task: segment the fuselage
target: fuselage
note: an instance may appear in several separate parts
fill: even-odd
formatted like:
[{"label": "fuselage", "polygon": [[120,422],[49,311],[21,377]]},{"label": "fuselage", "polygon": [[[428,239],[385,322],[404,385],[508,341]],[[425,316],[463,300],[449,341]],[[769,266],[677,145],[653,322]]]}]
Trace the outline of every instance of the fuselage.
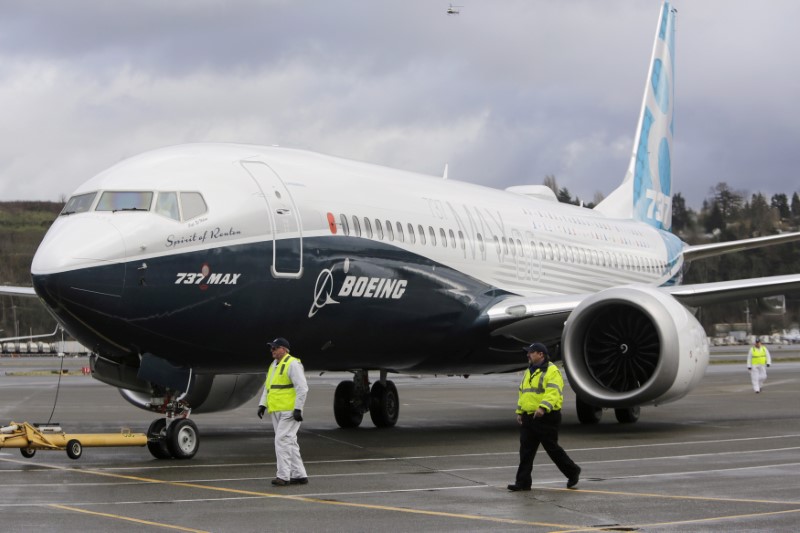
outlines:
[{"label": "fuselage", "polygon": [[201,371],[227,373],[264,371],[268,358],[265,343],[276,336],[288,337],[308,370],[386,369],[392,371],[454,373],[496,372],[525,366],[524,357],[492,347],[485,310],[494,303],[511,295],[534,297],[592,293],[613,286],[637,283],[659,285],[675,281],[681,269],[679,239],[635,220],[609,219],[592,210],[504,191],[291,149],[242,145],[197,144],[166,148],[131,158],[94,177],[77,189],[41,244],[31,267],[35,290],[70,333],[102,356],[121,361],[149,352],[176,364]]}]

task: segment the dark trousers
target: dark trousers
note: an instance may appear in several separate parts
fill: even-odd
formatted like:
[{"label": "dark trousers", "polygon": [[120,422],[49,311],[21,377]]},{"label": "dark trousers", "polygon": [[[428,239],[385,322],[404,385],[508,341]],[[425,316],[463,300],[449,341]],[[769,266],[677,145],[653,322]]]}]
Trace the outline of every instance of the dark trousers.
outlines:
[{"label": "dark trousers", "polygon": [[558,443],[558,431],[561,421],[561,411],[546,413],[543,417],[535,418],[531,415],[522,414],[522,424],[520,428],[520,462],[516,477],[516,485],[523,487],[530,487],[532,483],[531,475],[534,459],[540,443],[544,448],[550,458],[565,477],[569,478],[579,472],[579,468],[571,459]]}]

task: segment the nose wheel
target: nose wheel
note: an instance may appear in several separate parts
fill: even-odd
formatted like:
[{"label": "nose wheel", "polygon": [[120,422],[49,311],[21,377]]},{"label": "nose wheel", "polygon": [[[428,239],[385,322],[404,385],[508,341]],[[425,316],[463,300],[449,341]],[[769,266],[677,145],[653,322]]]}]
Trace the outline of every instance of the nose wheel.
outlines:
[{"label": "nose wheel", "polygon": [[168,426],[166,418],[160,418],[153,421],[150,426],[147,433],[148,437],[147,448],[156,459],[190,459],[196,454],[199,448],[199,432],[195,423],[187,418],[173,420]]}]

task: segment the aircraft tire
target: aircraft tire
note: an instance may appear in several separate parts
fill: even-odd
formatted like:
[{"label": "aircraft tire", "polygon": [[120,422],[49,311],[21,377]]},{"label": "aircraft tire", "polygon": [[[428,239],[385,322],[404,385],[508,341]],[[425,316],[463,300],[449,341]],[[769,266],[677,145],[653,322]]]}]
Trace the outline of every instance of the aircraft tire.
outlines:
[{"label": "aircraft tire", "polygon": [[576,398],[576,408],[579,421],[581,424],[588,425],[599,423],[602,417],[602,408],[594,406],[583,401],[579,398]]},{"label": "aircraft tire", "polygon": [[625,424],[630,423],[634,423],[638,421],[640,414],[640,406],[629,408],[619,408],[615,409],[615,416],[618,422]]},{"label": "aircraft tire", "polygon": [[167,436],[166,440],[167,446],[172,456],[177,459],[190,459],[196,454],[199,447],[199,434],[198,429],[195,423],[189,419],[179,419],[172,422],[167,429]]},{"label": "aircraft tire", "polygon": [[20,452],[23,457],[28,458],[33,458],[36,453],[36,449],[30,448],[20,448]]},{"label": "aircraft tire", "polygon": [[166,420],[163,418],[158,418],[152,422],[148,429],[147,434],[148,438],[147,447],[153,457],[157,459],[170,459],[172,456],[168,448],[166,440],[166,434],[165,430],[166,426]]},{"label": "aircraft tire", "polygon": [[376,427],[392,427],[396,424],[399,414],[399,397],[397,389],[392,381],[386,381],[385,387],[380,381],[373,384],[370,395],[370,416],[373,422]]},{"label": "aircraft tire", "polygon": [[71,459],[76,460],[80,458],[82,454],[82,447],[81,442],[76,439],[72,439],[67,442],[66,449],[67,456]]},{"label": "aircraft tire", "polygon": [[341,381],[336,389],[334,396],[334,416],[337,423],[341,428],[351,428],[358,427],[361,423],[363,418],[363,414],[353,406],[353,402],[355,394],[355,384],[351,381]]}]

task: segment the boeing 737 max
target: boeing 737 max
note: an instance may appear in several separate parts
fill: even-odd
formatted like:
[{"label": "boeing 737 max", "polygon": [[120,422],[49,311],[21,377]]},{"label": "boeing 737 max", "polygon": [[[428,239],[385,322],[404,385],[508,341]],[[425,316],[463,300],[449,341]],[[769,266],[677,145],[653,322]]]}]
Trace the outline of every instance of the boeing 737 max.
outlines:
[{"label": "boeing 737 max", "polygon": [[[685,260],[800,239],[800,233],[705,246],[688,246],[671,233],[674,36],[675,10],[663,3],[630,165],[621,185],[594,209],[561,204],[546,186],[522,186],[499,190],[286,148],[223,144],[182,145],[145,153],[122,162],[92,178],[75,191],[37,250],[31,269],[34,291],[68,332],[92,350],[92,376],[119,388],[125,400],[163,415],[151,425],[149,450],[157,457],[192,457],[200,437],[188,414],[235,408],[259,392],[269,360],[265,343],[275,336],[287,337],[308,371],[352,371],[355,377],[338,385],[333,402],[336,421],[345,428],[359,425],[366,411],[378,427],[396,424],[400,399],[388,373],[485,374],[524,369],[522,346],[537,339],[561,354],[583,423],[597,422],[601,408],[614,408],[620,421],[636,421],[640,407],[680,399],[702,378],[708,361],[707,335],[686,306],[800,290],[800,274],[685,286],[679,284]],[[31,289],[5,287],[3,293],[23,294]],[[381,375],[370,387],[368,370]]]}]

